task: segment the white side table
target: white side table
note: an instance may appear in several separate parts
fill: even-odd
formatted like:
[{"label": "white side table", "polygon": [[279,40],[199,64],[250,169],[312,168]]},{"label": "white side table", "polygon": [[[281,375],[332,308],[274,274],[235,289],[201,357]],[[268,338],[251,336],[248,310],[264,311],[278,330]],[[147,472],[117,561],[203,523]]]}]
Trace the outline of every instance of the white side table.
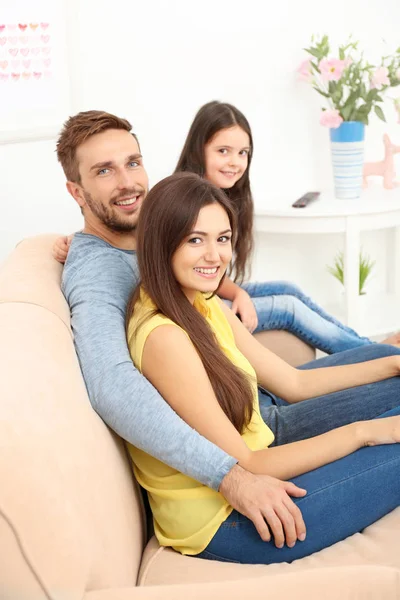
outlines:
[{"label": "white side table", "polygon": [[382,335],[400,328],[400,188],[385,190],[378,184],[374,185],[370,183],[370,187],[364,191],[360,199],[354,200],[339,200],[328,194],[322,194],[319,200],[305,208],[292,208],[290,201],[285,207],[285,200],[277,207],[255,212],[255,230],[260,233],[299,234],[317,234],[340,233],[344,234],[345,281],[345,313],[336,315],[351,327],[360,330],[359,317],[359,298],[358,294],[359,270],[360,232],[391,228],[391,251],[393,255],[394,271],[388,281],[387,289],[376,299],[370,303],[369,298],[366,307],[368,311],[368,322],[362,333],[371,337]]}]

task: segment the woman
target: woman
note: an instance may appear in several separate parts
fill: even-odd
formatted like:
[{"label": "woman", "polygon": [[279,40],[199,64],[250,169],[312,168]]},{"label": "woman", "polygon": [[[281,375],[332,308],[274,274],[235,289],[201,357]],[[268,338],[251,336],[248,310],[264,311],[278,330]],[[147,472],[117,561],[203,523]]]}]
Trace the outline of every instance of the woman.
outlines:
[{"label": "woman", "polygon": [[[399,391],[400,358],[398,354],[359,364],[303,371],[293,368],[260,345],[215,294],[222,283],[232,257],[232,241],[236,235],[236,212],[223,192],[204,179],[190,173],[178,173],[158,183],[152,190],[142,208],[137,231],[137,249],[141,284],[133,296],[127,316],[129,344],[133,361],[178,414],[200,433],[232,455],[246,470],[292,480],[308,492],[298,503],[308,527],[308,538],[290,548],[278,548],[261,540],[251,521],[232,510],[221,494],[198,483],[133,447],[129,448],[138,481],[148,492],[159,542],[186,554],[235,562],[262,563],[290,561],[314,552],[362,529],[399,505],[400,491],[400,424]],[[259,406],[257,383],[289,402],[284,406]],[[375,344],[371,349],[371,355],[382,356],[393,349]],[[365,388],[370,397],[366,403]]]}]

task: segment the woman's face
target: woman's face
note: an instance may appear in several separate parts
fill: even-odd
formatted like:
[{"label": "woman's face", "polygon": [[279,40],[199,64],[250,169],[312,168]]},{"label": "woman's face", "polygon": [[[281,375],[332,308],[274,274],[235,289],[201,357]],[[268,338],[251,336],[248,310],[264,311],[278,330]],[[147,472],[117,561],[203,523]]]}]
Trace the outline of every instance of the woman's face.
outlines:
[{"label": "woman's face", "polygon": [[205,146],[205,178],[218,187],[224,189],[232,188],[243,175],[248,167],[248,157],[250,150],[250,140],[248,135],[240,126],[236,125],[235,126],[221,130],[215,134]]},{"label": "woman's face", "polygon": [[182,242],[172,257],[172,267],[174,275],[188,299],[193,303],[196,291],[212,293],[217,289],[221,279],[225,272],[232,257],[232,246],[231,242],[232,232],[228,216],[225,210],[221,205],[215,203],[206,206],[201,209],[192,231]]}]

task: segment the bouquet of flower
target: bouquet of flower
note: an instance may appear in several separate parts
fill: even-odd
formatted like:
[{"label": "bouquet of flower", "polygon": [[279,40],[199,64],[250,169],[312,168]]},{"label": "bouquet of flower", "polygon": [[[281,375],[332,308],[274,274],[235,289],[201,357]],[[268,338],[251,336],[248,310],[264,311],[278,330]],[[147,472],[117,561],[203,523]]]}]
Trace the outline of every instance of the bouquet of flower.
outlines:
[{"label": "bouquet of flower", "polygon": [[336,129],[343,121],[358,121],[368,125],[368,117],[372,109],[379,118],[385,121],[385,116],[380,105],[383,101],[383,95],[387,89],[400,85],[400,48],[391,56],[382,57],[380,64],[375,66],[369,63],[358,49],[358,43],[350,38],[345,44],[339,47],[337,56],[330,57],[330,45],[328,36],[324,35],[320,40],[312,38],[310,47],[304,49],[311,57],[301,63],[298,69],[300,79],[310,83],[317,92],[326,99],[329,108],[323,108],[320,123],[325,126]]}]

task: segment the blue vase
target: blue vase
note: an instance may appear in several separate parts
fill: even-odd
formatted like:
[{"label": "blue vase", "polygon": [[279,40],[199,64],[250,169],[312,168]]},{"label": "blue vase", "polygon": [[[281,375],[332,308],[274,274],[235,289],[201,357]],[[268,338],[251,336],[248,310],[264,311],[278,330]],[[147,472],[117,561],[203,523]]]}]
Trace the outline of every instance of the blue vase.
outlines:
[{"label": "blue vase", "polygon": [[344,121],[338,128],[330,129],[330,133],[332,160],[335,192],[335,196],[340,199],[352,199],[360,197],[362,189],[362,176],[364,160],[364,147],[365,125],[357,121]]}]

